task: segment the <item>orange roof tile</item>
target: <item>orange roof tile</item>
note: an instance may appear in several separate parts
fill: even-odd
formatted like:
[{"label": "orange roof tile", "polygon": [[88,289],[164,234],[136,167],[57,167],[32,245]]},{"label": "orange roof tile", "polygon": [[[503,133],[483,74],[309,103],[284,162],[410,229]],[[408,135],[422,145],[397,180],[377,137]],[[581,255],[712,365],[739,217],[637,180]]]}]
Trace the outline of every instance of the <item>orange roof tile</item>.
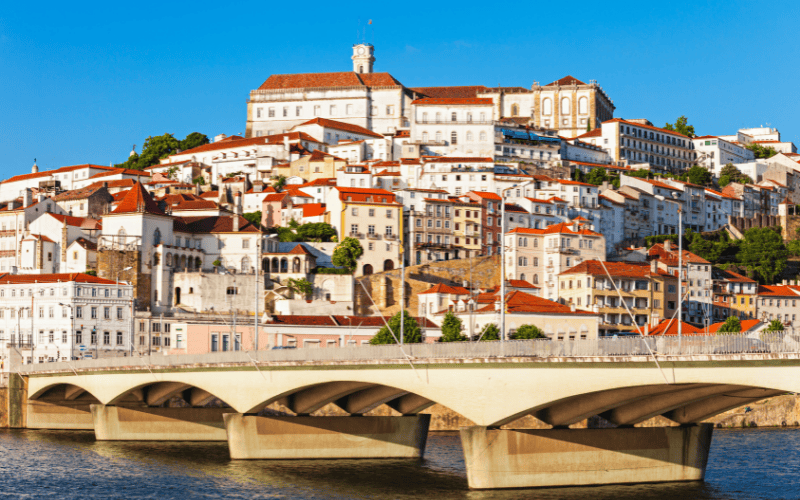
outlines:
[{"label": "orange roof tile", "polygon": [[159,215],[165,215],[144,187],[140,182],[136,182],[133,187],[126,195],[119,204],[112,212],[117,214],[124,213],[129,213],[144,212]]},{"label": "orange roof tile", "polygon": [[310,125],[317,125],[328,128],[350,132],[356,134],[379,138],[383,138],[383,136],[365,128],[356,125],[323,118],[314,118],[314,119],[307,121],[295,126],[296,127]]},{"label": "orange roof tile", "polygon": [[585,261],[561,273],[561,275],[570,274],[586,274],[607,276],[606,269],[612,277],[646,278],[653,276],[666,276],[673,277],[672,275],[660,269],[653,273],[649,263],[619,262],[601,262],[594,260],[589,261]]}]

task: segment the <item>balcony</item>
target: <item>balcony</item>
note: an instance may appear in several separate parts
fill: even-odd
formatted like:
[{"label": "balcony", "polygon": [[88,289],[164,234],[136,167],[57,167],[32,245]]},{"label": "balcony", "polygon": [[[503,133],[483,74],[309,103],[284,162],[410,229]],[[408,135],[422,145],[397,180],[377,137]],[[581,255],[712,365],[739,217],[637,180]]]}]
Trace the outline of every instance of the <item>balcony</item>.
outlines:
[{"label": "balcony", "polygon": [[367,238],[371,240],[377,240],[381,239],[381,235],[376,233],[367,233]]},{"label": "balcony", "polygon": [[436,140],[430,139],[428,140],[419,139],[415,140],[408,141],[408,144],[413,145],[426,145],[445,146],[446,142],[442,140]]},{"label": "balcony", "polygon": [[545,247],[545,252],[551,254],[555,253],[566,254],[576,254],[577,250],[571,248],[557,247],[547,247],[546,249]]},{"label": "balcony", "polygon": [[397,240],[397,235],[391,234],[387,234],[383,237],[387,240],[393,240],[391,241]]},{"label": "balcony", "polygon": [[494,122],[490,120],[416,120],[415,123],[420,124],[441,124],[445,125],[450,124],[455,124],[462,125],[460,124],[477,125],[490,125]]},{"label": "balcony", "polygon": [[363,239],[364,238],[364,234],[363,233],[355,232],[350,232],[349,235],[351,237],[359,239]]}]

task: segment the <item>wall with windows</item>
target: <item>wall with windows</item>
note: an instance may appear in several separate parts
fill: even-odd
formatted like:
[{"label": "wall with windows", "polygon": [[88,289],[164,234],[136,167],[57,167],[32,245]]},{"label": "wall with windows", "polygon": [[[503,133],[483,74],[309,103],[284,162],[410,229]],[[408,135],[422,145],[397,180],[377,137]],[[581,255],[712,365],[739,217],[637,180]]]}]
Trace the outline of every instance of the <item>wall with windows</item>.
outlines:
[{"label": "wall with windows", "polygon": [[491,104],[469,105],[445,104],[441,105],[414,105],[412,109],[411,132],[411,141],[419,142],[430,154],[445,155],[456,153],[472,156],[492,157],[494,153],[494,141],[493,110]]}]

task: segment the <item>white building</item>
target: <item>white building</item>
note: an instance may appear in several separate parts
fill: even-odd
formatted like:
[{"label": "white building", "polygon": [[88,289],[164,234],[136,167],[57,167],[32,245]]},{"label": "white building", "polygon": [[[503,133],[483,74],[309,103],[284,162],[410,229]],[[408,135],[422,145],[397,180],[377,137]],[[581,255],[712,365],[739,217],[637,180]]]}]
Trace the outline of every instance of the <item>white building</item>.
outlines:
[{"label": "white building", "polygon": [[111,167],[87,164],[63,167],[53,170],[39,172],[39,166],[34,164],[31,173],[14,176],[0,183],[0,201],[6,202],[24,195],[25,189],[45,190],[57,187],[64,190],[75,190],[78,184],[97,174],[109,171],[118,170]]},{"label": "white building", "polygon": [[101,357],[129,355],[131,347],[132,323],[132,285],[83,274],[45,274],[33,276],[0,275],[0,341],[3,345],[16,346],[20,351],[25,363],[39,363],[57,361],[67,361],[84,357]]},{"label": "white building", "polygon": [[721,169],[728,163],[735,164],[748,163],[755,160],[753,152],[746,148],[740,143],[729,141],[717,136],[703,136],[691,138],[698,155],[696,160],[697,164],[704,167],[719,177]]},{"label": "white building", "polygon": [[646,120],[625,120],[617,118],[602,123],[602,142],[600,146],[607,150],[614,162],[643,163],[649,164],[651,170],[670,173],[681,172],[691,167],[696,158],[693,142],[690,138],[677,132],[656,127]]},{"label": "white building", "polygon": [[435,155],[451,155],[458,153],[466,156],[485,157],[492,157],[494,149],[493,101],[487,98],[425,98],[412,101],[411,137],[413,142],[419,144],[424,154]]}]

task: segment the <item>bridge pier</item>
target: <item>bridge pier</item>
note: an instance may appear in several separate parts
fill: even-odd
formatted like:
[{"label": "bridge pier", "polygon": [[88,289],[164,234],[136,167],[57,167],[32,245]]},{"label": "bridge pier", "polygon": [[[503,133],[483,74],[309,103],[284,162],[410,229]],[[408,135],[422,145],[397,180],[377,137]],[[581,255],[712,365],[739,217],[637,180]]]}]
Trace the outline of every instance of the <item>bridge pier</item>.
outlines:
[{"label": "bridge pier", "polygon": [[431,415],[391,417],[363,416],[355,417],[307,417],[261,416],[245,414],[227,413],[224,417],[231,459],[350,459],[373,458],[421,458],[424,452]]},{"label": "bridge pier", "polygon": [[477,426],[462,428],[461,433],[469,486],[476,489],[543,487],[703,480],[711,441],[713,428],[710,423],[690,426],[650,428],[518,430],[503,430]]},{"label": "bridge pier", "polygon": [[223,414],[233,411],[229,408],[177,408],[109,406],[100,404],[91,404],[91,412],[96,439],[100,441],[124,441],[128,440],[141,441],[226,441],[226,436]]},{"label": "bridge pier", "polygon": [[33,429],[68,430],[94,430],[90,404],[70,401],[57,403],[37,400],[29,400],[26,406],[26,428]]}]

